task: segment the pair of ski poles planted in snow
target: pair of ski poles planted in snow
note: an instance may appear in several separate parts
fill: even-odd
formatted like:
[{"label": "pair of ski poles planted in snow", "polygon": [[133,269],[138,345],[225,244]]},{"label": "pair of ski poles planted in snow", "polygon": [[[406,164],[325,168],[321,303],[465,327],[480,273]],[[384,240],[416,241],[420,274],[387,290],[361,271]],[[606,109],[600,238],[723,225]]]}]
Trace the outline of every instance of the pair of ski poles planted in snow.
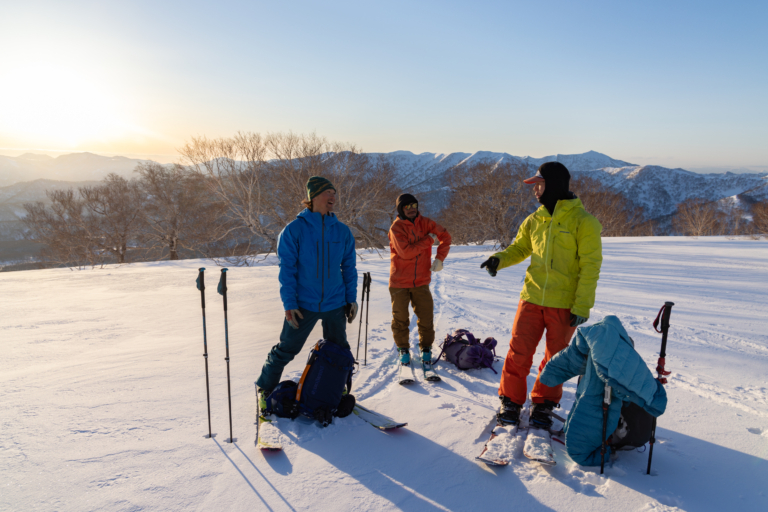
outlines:
[{"label": "pair of ski poles planted in snow", "polygon": [[[221,274],[217,289],[218,293],[223,296],[224,319],[225,333],[225,359],[227,366],[227,381],[229,412],[229,417],[230,437],[225,441],[231,443],[235,441],[232,434],[232,417],[231,398],[230,375],[228,333],[227,306],[227,295],[226,276],[227,268],[222,268]],[[205,306],[205,293],[204,274],[205,268],[200,268],[196,282],[197,288],[201,293],[202,317],[203,321],[204,351],[203,355],[205,362],[206,384],[208,415],[209,434],[205,438],[214,438],[211,429],[210,394],[209,388],[208,357],[206,325]]]},{"label": "pair of ski poles planted in snow", "polygon": [[[662,385],[667,383],[666,375],[671,373],[665,369],[666,348],[671,310],[675,303],[667,301],[662,307],[653,323],[653,327],[657,332],[662,333],[662,339],[661,348],[657,364],[657,379]],[[603,413],[602,438],[601,455],[601,467],[600,474],[604,473],[605,454],[607,449],[607,440],[606,438],[608,410],[611,402],[611,386],[606,384],[602,407]],[[655,441],[657,418],[653,417],[647,470],[646,474],[650,474],[651,468],[653,448]],[[658,328],[660,318],[661,320],[661,329]]]},{"label": "pair of ski poles planted in snow", "polygon": [[356,357],[357,362],[359,358],[360,341],[362,329],[362,309],[366,310],[365,319],[366,317],[366,326],[364,348],[364,367],[367,363],[367,346],[368,324],[368,318],[371,282],[372,281],[370,272],[365,272],[363,275],[363,282],[360,307],[359,316],[360,314],[360,320],[358,338]]}]

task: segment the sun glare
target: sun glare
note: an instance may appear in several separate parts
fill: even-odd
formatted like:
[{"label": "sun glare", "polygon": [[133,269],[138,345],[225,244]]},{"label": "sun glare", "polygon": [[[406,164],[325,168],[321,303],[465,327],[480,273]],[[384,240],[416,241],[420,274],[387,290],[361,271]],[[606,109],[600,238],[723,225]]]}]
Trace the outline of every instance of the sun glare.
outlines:
[{"label": "sun glare", "polygon": [[128,129],[127,119],[116,99],[103,85],[85,75],[65,67],[36,65],[15,70],[12,80],[4,80],[0,84],[0,132],[18,141],[34,141],[35,145],[75,148],[84,144],[115,139],[124,135]]}]

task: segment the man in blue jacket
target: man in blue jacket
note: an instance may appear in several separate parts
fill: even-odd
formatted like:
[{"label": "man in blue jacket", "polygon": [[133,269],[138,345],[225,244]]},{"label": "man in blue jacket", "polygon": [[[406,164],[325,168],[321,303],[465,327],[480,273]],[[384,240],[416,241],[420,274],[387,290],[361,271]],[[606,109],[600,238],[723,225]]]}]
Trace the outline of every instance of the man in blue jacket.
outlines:
[{"label": "man in blue jacket", "polygon": [[280,295],[285,311],[285,317],[279,343],[271,349],[256,384],[259,389],[259,398],[261,409],[266,410],[266,398],[279,382],[284,368],[302,349],[310,333],[318,321],[322,322],[324,338],[344,348],[349,348],[346,336],[346,321],[352,322],[357,313],[358,306],[356,302],[357,284],[355,241],[349,228],[338,220],[332,211],[336,200],[336,191],[331,181],[314,175],[307,183],[307,200],[302,201],[306,208],[298,214],[296,219],[287,225],[279,235],[277,249],[279,264]]}]

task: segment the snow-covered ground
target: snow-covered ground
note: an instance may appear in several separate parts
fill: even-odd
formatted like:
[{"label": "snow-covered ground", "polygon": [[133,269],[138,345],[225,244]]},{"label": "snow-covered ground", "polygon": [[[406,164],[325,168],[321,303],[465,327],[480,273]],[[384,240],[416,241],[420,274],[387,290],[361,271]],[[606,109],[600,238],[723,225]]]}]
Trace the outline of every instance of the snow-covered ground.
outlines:
[{"label": "snow-covered ground", "polygon": [[[283,318],[275,265],[231,269],[228,275],[234,445],[223,441],[229,436],[222,300],[215,292],[219,268],[201,261],[150,263],[81,271],[47,270],[0,274],[0,365],[0,510],[401,510],[766,511],[768,506],[768,241],[718,239],[648,238],[604,239],[605,259],[590,323],[612,313],[620,317],[650,367],[654,367],[661,340],[650,325],[663,301],[674,300],[667,356],[669,407],[659,421],[652,476],[645,475],[647,453],[622,452],[601,477],[598,469],[562,464],[548,470],[519,456],[513,465],[494,469],[474,461],[491,430],[499,377],[489,369],[462,372],[441,362],[442,383],[395,384],[395,354],[389,325],[388,260],[366,253],[357,270],[372,272],[367,364],[356,377],[354,395],[368,407],[409,424],[399,431],[381,433],[353,415],[323,429],[303,420],[279,420],[285,451],[263,454],[254,448],[254,383],[269,348],[276,342]],[[478,268],[490,247],[455,247],[433,281],[438,340],[457,327],[499,339],[499,356],[505,354],[526,263],[503,271],[494,279]],[[199,265],[207,265],[207,310],[214,439],[208,439],[200,300],[195,281]],[[299,378],[309,346],[287,368],[284,378]],[[566,382],[562,408],[570,409],[576,384]],[[358,322],[348,327],[348,338],[356,351]],[[541,349],[534,361],[534,371],[544,353]],[[321,338],[319,326],[309,340]]]}]

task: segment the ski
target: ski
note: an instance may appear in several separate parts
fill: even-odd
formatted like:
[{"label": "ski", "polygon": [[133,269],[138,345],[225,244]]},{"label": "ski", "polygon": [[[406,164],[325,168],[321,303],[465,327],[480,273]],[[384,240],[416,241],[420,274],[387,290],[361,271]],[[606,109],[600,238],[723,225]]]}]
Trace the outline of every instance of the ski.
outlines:
[{"label": "ski", "polygon": [[431,363],[422,361],[422,368],[425,381],[436,382],[442,381],[440,377],[432,368]]},{"label": "ski", "polygon": [[360,404],[356,404],[353,411],[356,415],[376,428],[380,430],[389,430],[407,426],[407,422],[397,422],[383,415],[370,410]]},{"label": "ski", "polygon": [[256,439],[255,444],[258,449],[269,451],[278,451],[282,450],[282,444],[280,441],[280,434],[279,430],[272,422],[277,419],[273,415],[267,416],[261,413],[259,405],[258,388],[256,388]]},{"label": "ski", "polygon": [[475,458],[488,465],[497,466],[507,466],[514,458],[514,452],[517,438],[525,432],[525,428],[520,428],[520,424],[510,425],[505,425],[497,423],[492,431],[489,439],[485,444],[481,453]]},{"label": "ski", "polygon": [[398,384],[403,385],[412,384],[415,380],[413,369],[410,364],[399,364],[398,379]]},{"label": "ski", "polygon": [[532,426],[529,427],[524,446],[523,453],[530,460],[549,466],[555,466],[556,462],[554,456],[554,452],[551,443],[551,434],[549,430],[538,428]]}]

